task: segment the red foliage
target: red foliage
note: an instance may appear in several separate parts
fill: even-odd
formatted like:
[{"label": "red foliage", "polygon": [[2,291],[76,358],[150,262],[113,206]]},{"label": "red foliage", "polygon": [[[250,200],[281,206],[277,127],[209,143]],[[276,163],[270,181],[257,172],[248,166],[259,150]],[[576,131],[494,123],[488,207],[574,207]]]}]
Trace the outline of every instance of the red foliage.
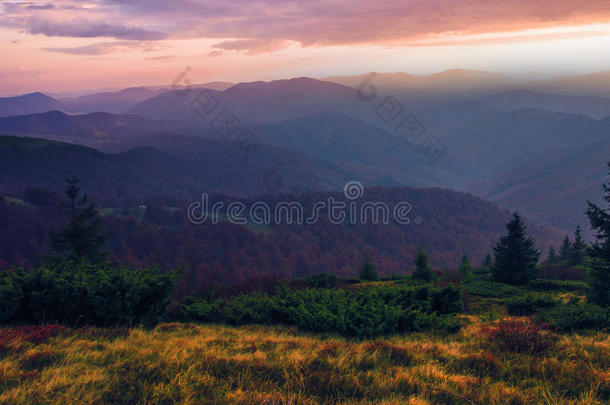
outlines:
[{"label": "red foliage", "polygon": [[551,337],[547,331],[545,331],[546,325],[541,323],[536,322],[530,318],[505,318],[495,324],[495,325],[482,328],[481,331],[482,336],[502,350],[513,351],[513,352],[534,354],[543,352],[552,346],[552,341]]},{"label": "red foliage", "polygon": [[57,325],[47,325],[41,326],[33,325],[31,326],[22,326],[11,328],[0,329],[0,346],[6,346],[8,343],[16,341],[27,342],[38,344],[44,343],[52,337],[66,330],[65,326]]}]

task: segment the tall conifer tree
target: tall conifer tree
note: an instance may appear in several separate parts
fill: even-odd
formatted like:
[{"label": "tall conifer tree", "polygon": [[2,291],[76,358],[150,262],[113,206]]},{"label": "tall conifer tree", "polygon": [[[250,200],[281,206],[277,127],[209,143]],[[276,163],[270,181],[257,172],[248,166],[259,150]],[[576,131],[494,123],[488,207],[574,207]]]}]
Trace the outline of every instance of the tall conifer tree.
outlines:
[{"label": "tall conifer tree", "polygon": [[586,245],[583,239],[581,233],[581,229],[578,225],[575,232],[574,241],[572,247],[570,260],[570,264],[575,265],[582,265],[585,263]]},{"label": "tall conifer tree", "polygon": [[[589,286],[588,297],[591,302],[604,306],[610,306],[610,208],[603,209],[588,201],[588,208],[586,212],[593,230],[596,231],[596,242],[591,246],[590,253],[591,260],[589,274]],[[603,185],[604,199],[610,206],[610,182]],[[608,165],[610,169],[610,161]]]},{"label": "tall conifer tree", "polygon": [[500,238],[494,246],[495,263],[492,269],[494,280],[501,282],[512,284],[525,284],[535,276],[536,266],[540,256],[540,252],[536,249],[534,240],[526,235],[526,228],[519,214],[515,212],[512,219],[507,225],[508,234]]},{"label": "tall conifer tree", "polygon": [[93,263],[98,263],[104,261],[107,256],[105,249],[107,242],[107,236],[102,231],[100,224],[100,220],[93,203],[88,203],[88,199],[86,194],[81,195],[81,189],[78,179],[71,171],[66,178],[67,185],[65,190],[66,200],[66,204],[68,208],[68,223],[66,227],[56,232],[51,233],[50,237],[51,241],[51,248],[59,254],[66,255],[75,258],[85,258]]}]

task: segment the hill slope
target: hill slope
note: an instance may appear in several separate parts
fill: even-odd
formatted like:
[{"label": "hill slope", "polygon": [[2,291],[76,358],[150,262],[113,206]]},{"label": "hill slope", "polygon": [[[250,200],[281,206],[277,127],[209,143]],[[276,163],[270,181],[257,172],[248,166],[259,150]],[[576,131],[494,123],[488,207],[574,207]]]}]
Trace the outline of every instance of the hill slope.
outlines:
[{"label": "hill slope", "polygon": [[[110,245],[114,257],[133,267],[153,264],[170,267],[183,265],[187,267],[191,287],[210,282],[233,283],[249,279],[272,276],[294,278],[324,271],[352,278],[366,256],[370,256],[385,275],[409,273],[412,269],[414,252],[422,245],[430,255],[431,262],[440,271],[444,265],[455,269],[464,253],[475,263],[480,263],[500,234],[505,232],[505,224],[511,215],[493,204],[471,195],[435,188],[422,189],[367,187],[360,199],[348,200],[342,192],[325,192],[240,199],[217,195],[208,195],[207,220],[192,224],[188,219],[186,207],[192,202],[166,193],[173,190],[156,188],[166,196],[121,201],[118,207],[126,207],[120,212],[133,212],[140,203],[147,207],[142,222],[133,217],[109,216],[103,220],[111,238]],[[5,207],[1,218],[0,246],[6,246],[5,265],[36,262],[43,255],[46,238],[40,238],[64,220],[63,212],[47,207],[33,210],[24,204]],[[529,231],[536,239],[540,248],[545,249],[552,243],[559,244],[562,235],[543,227],[530,224]],[[363,215],[364,203],[385,203],[388,208],[388,220],[373,221],[370,211]],[[246,220],[243,225],[227,221],[229,203],[240,201],[244,206],[240,217]],[[293,212],[292,222],[276,208],[287,205],[299,208],[300,215]],[[108,193],[125,189],[118,180],[113,184],[102,184],[103,190]],[[270,219],[261,221],[261,203],[270,208]],[[412,208],[401,216],[393,215],[402,202]],[[346,205],[329,213],[331,197],[335,207],[342,203]],[[83,176],[87,191],[95,184]],[[215,204],[218,209],[212,219],[211,212]],[[192,199],[203,201],[201,195]]]},{"label": "hill slope", "polygon": [[57,110],[61,110],[65,109],[65,105],[61,102],[48,96],[38,92],[14,97],[0,97],[0,117],[16,115],[31,114]]},{"label": "hill slope", "polygon": [[318,113],[340,112],[353,117],[377,123],[380,119],[376,115],[373,106],[363,102],[357,98],[354,89],[342,85],[305,78],[295,78],[295,79],[266,82],[239,83],[223,91],[210,90],[210,94],[214,97],[217,107],[210,116],[203,118],[194,111],[191,103],[201,94],[199,89],[181,92],[166,92],[142,102],[130,109],[129,113],[155,118],[171,118],[207,119],[211,120],[226,107],[242,124],[265,123],[272,123]]},{"label": "hill slope", "polygon": [[599,119],[610,115],[610,98],[577,96],[545,93],[540,93],[527,90],[513,90],[495,94],[481,98],[482,101],[502,110],[514,110],[528,108],[532,108],[557,112],[582,114],[590,117]]},{"label": "hill slope", "polygon": [[157,194],[186,198],[195,198],[205,192],[249,196],[269,192],[301,192],[340,188],[353,177],[325,168],[298,154],[262,145],[248,158],[239,157],[244,154],[239,147],[218,139],[192,138],[172,136],[159,138],[157,144],[163,145],[163,151],[150,147],[138,147],[119,154],[104,153],[82,146],[32,138],[0,137],[0,187],[4,193],[20,194],[26,186],[39,186],[62,191],[64,174],[72,166],[84,180],[90,194],[102,201],[116,201],[123,198],[142,198]]}]

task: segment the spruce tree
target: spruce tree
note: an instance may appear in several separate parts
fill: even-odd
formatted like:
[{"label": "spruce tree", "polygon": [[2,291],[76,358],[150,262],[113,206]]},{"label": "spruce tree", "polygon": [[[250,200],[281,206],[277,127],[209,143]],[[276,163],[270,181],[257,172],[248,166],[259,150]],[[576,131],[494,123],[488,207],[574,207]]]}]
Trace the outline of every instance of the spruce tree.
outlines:
[{"label": "spruce tree", "polygon": [[466,255],[463,255],[461,261],[460,265],[458,269],[458,275],[459,273],[461,279],[465,279],[466,278],[471,274],[472,268],[472,267]]},{"label": "spruce tree", "polygon": [[65,228],[50,234],[51,244],[51,248],[60,255],[66,255],[73,258],[84,258],[93,263],[98,263],[104,261],[108,255],[104,249],[107,243],[107,236],[101,231],[100,220],[93,203],[87,203],[88,199],[86,194],[81,195],[81,190],[78,179],[71,171],[66,178],[67,185],[65,190],[66,200],[65,204],[68,208],[68,223]]},{"label": "spruce tree", "polygon": [[535,247],[535,241],[526,235],[526,228],[519,214],[515,212],[512,219],[507,225],[508,234],[500,238],[498,242],[494,245],[495,262],[492,268],[492,274],[495,281],[518,285],[519,284],[525,284],[535,276],[536,266],[540,256],[540,252]]},{"label": "spruce tree", "polygon": [[568,261],[571,259],[572,253],[572,245],[568,235],[566,235],[560,248],[559,259],[561,261]]},{"label": "spruce tree", "polygon": [[424,250],[420,247],[416,252],[414,261],[416,266],[412,274],[412,278],[415,279],[424,281],[429,282],[435,279],[436,275],[430,266],[428,257]]},{"label": "spruce tree", "polygon": [[583,239],[581,233],[581,229],[579,225],[576,228],[574,240],[571,251],[570,264],[573,265],[584,265],[585,261],[586,245]]},{"label": "spruce tree", "polygon": [[367,259],[366,257],[359,273],[359,277],[361,280],[370,281],[375,281],[379,279],[378,275],[374,266],[369,258],[367,256]]},{"label": "spruce tree", "polygon": [[549,252],[547,256],[546,263],[551,264],[556,264],[559,260],[559,258],[554,247],[555,246],[551,246],[549,250]]},{"label": "spruce tree", "polygon": [[483,267],[488,268],[486,269],[491,269],[492,265],[493,267],[493,262],[492,255],[489,253],[488,253],[485,258],[483,262]]},{"label": "spruce tree", "polygon": [[[610,208],[603,209],[588,201],[588,206],[586,213],[588,217],[592,228],[596,233],[596,241],[592,244],[589,255],[591,259],[589,274],[589,284],[588,299],[594,303],[603,306],[610,306]],[[603,185],[604,199],[610,206],[610,182]],[[610,161],[608,165],[610,168]]]}]

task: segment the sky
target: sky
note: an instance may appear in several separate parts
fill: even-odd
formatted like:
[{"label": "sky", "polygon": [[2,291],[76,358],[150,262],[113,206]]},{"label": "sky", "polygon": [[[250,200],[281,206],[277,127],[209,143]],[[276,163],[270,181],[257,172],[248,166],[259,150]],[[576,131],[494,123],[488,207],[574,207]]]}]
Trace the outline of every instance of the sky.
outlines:
[{"label": "sky", "polygon": [[301,76],[318,77],[361,74],[369,71],[426,74],[456,68],[483,70],[511,74],[542,76],[597,72],[610,69],[610,0],[407,0],[403,1],[369,0],[223,0],[172,0],[110,0],[88,1],[59,0],[54,2],[0,1],[0,95],[7,96],[36,91],[53,92],[126,87],[141,85],[169,85],[188,68],[190,82],[274,80]]}]

